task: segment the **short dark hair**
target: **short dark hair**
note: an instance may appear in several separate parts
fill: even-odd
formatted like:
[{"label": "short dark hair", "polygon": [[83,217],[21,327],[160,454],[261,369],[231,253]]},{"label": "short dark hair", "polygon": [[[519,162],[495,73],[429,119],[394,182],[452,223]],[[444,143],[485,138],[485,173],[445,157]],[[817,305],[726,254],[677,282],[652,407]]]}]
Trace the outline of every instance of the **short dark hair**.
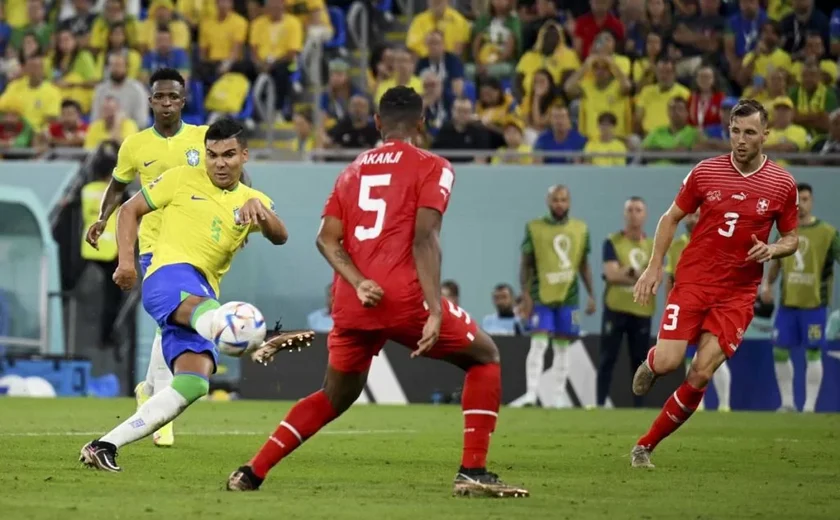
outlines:
[{"label": "short dark hair", "polygon": [[617,126],[617,117],[611,112],[602,112],[598,117],[597,122],[600,126],[600,124],[608,124],[613,126]]},{"label": "short dark hair", "polygon": [[386,91],[380,100],[379,105],[379,114],[380,118],[385,125],[390,127],[402,125],[408,127],[415,125],[422,118],[423,110],[423,101],[420,95],[412,88],[405,86],[396,86]]},{"label": "short dark hair", "polygon": [[510,284],[506,283],[498,283],[494,288],[494,292],[504,291],[505,290],[509,291],[512,296],[515,296],[514,290],[512,286]]},{"label": "short dark hair", "polygon": [[247,145],[244,126],[236,120],[230,117],[223,117],[211,124],[207,130],[205,136],[205,143],[209,141],[218,141],[235,138],[241,147],[245,148]]},{"label": "short dark hair", "polygon": [[168,25],[163,23],[157,25],[156,30],[157,33],[164,33],[171,34],[171,32]]},{"label": "short dark hair", "polygon": [[742,99],[731,109],[730,122],[736,118],[748,117],[756,113],[760,114],[761,125],[766,125],[768,120],[768,113],[765,107],[759,102],[753,99]]},{"label": "short dark hair", "polygon": [[61,109],[67,108],[71,107],[76,109],[80,115],[82,113],[82,109],[80,105],[77,101],[70,99],[64,99],[61,104]]},{"label": "short dark hair", "polygon": [[152,86],[159,81],[175,81],[183,87],[185,87],[185,80],[181,73],[176,69],[168,67],[164,67],[156,70],[151,76],[149,81],[149,85]]},{"label": "short dark hair", "polygon": [[640,202],[646,205],[646,202],[644,198],[640,196],[635,196],[635,195],[630,197],[626,200],[629,202]]},{"label": "short dark hair", "polygon": [[449,289],[453,296],[459,297],[459,285],[453,280],[446,280],[442,282],[441,287]]},{"label": "short dark hair", "polygon": [[797,184],[797,189],[800,193],[804,191],[812,194],[813,193],[813,189],[811,185],[807,183],[801,183]]},{"label": "short dark hair", "polygon": [[669,57],[665,56],[660,56],[656,61],[656,65],[663,64],[669,64],[673,66],[677,66],[675,61]]}]

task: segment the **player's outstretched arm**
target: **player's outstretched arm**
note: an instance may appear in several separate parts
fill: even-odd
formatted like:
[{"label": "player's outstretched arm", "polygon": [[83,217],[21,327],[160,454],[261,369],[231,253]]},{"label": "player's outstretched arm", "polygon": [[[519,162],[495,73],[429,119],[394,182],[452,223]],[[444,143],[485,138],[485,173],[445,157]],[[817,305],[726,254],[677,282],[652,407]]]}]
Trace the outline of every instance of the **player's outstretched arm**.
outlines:
[{"label": "player's outstretched arm", "polygon": [[255,231],[259,229],[265,238],[275,245],[282,245],[288,240],[289,234],[285,225],[273,210],[273,203],[269,202],[270,210],[260,198],[255,197],[248,200],[240,210],[238,219],[241,223],[252,226],[250,231]]},{"label": "player's outstretched arm", "polygon": [[675,202],[670,207],[662,216],[657,225],[654,240],[653,251],[647,267],[638,280],[634,288],[634,300],[642,305],[646,305],[651,296],[657,292],[662,280],[665,258],[670,247],[680,221],[686,216],[686,212],[679,208]]},{"label": "player's outstretched arm", "polygon": [[415,235],[413,245],[413,254],[421,287],[431,315],[440,317],[441,311],[441,287],[440,280],[442,256],[439,239],[439,234],[443,215],[436,209],[420,207],[417,212],[415,227]]},{"label": "player's outstretched arm", "polygon": [[764,263],[772,260],[786,257],[795,253],[798,248],[799,241],[798,232],[795,228],[781,234],[780,238],[774,244],[767,244],[758,239],[756,235],[752,235],[753,246],[748,253],[747,261],[755,261],[760,263]]},{"label": "player's outstretched arm", "polygon": [[316,244],[320,252],[337,273],[355,288],[358,288],[365,278],[353,262],[348,253],[343,246],[341,242],[343,238],[343,226],[341,220],[330,216],[323,216],[316,240]]}]

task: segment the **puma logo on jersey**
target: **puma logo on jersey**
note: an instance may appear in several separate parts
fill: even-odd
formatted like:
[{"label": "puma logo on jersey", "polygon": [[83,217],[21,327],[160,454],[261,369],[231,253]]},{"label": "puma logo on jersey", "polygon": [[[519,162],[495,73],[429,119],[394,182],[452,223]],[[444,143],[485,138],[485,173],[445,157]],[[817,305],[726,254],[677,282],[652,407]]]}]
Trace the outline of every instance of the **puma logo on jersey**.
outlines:
[{"label": "puma logo on jersey", "polygon": [[157,160],[153,160],[151,161],[142,163],[144,164],[144,167],[148,167],[154,163],[158,161]]},{"label": "puma logo on jersey", "polygon": [[394,153],[390,152],[372,153],[368,154],[361,160],[361,164],[365,165],[380,164],[395,164],[399,162],[403,153],[402,151]]},{"label": "puma logo on jersey", "polygon": [[731,198],[741,201],[745,201],[747,197],[745,193],[741,192],[740,193],[736,193],[731,195]]}]

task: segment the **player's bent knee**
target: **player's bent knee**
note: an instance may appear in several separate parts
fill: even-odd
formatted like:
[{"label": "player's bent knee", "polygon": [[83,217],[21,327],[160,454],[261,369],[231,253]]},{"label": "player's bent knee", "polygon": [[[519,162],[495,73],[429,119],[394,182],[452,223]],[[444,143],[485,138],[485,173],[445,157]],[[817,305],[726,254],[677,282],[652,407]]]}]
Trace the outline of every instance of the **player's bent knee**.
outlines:
[{"label": "player's bent knee", "polygon": [[691,363],[687,376],[686,374],[686,381],[692,386],[696,388],[705,388],[709,383],[711,381],[715,371],[709,366],[703,366],[697,362],[697,358]]},{"label": "player's bent knee", "polygon": [[323,390],[334,410],[339,415],[341,414],[352,406],[364,390],[367,378],[367,371],[363,372],[348,372],[340,371],[330,366],[327,368],[327,374],[325,378]]},{"label": "player's bent knee", "polygon": [[483,331],[479,330],[473,343],[470,347],[470,350],[473,355],[476,364],[483,364],[500,363],[500,356],[498,348],[492,338]]},{"label": "player's bent knee", "polygon": [[773,347],[773,357],[775,362],[783,363],[788,361],[790,358],[789,352],[787,349],[780,347]]},{"label": "player's bent knee", "polygon": [[187,403],[191,403],[205,396],[209,393],[209,380],[201,375],[184,372],[175,374],[170,387],[183,396]]}]

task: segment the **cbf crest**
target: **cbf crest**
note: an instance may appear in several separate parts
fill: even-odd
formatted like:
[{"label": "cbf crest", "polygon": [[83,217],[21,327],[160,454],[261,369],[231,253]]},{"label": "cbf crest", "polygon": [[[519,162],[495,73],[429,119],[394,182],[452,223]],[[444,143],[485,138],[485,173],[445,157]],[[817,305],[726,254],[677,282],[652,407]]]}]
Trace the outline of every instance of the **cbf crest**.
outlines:
[{"label": "cbf crest", "polygon": [[185,153],[188,165],[194,167],[199,165],[200,161],[200,155],[199,151],[193,148],[189,148]]}]

